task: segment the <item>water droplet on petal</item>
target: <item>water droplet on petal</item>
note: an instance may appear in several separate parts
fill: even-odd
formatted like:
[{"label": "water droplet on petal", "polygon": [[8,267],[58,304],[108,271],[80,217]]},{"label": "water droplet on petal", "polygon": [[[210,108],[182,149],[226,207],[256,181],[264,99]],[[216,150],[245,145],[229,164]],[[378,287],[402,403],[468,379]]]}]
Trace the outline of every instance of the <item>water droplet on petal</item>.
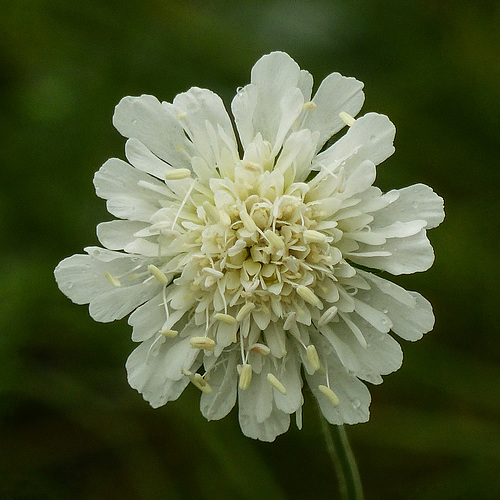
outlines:
[{"label": "water droplet on petal", "polygon": [[361,405],[361,404],[360,400],[356,399],[352,401],[352,405],[354,409],[358,409]]},{"label": "water droplet on petal", "polygon": [[387,308],[384,308],[382,312],[385,314],[387,314],[389,312]]},{"label": "water droplet on petal", "polygon": [[373,143],[376,141],[377,137],[376,135],[371,135],[370,137],[370,141]]},{"label": "water droplet on petal", "polygon": [[72,289],[74,285],[74,283],[72,282],[68,282],[67,284],[67,288],[70,289]]}]

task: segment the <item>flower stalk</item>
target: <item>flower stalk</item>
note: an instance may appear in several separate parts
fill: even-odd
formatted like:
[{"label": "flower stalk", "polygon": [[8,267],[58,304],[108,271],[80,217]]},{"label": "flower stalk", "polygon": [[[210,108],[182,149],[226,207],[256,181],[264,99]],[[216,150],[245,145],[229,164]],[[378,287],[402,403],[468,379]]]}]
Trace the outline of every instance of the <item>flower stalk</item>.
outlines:
[{"label": "flower stalk", "polygon": [[327,449],[335,469],[338,478],[339,488],[342,500],[364,500],[361,479],[354,455],[350,446],[346,432],[343,425],[329,425],[323,415],[320,415],[321,425],[325,438]]}]

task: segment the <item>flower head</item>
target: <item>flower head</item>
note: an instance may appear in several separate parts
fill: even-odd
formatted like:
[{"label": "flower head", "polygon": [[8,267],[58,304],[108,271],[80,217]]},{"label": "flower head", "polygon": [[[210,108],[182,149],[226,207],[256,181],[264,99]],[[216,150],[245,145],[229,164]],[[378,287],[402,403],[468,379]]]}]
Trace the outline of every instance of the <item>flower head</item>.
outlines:
[{"label": "flower head", "polygon": [[[374,268],[397,275],[427,270],[435,259],[425,231],[443,221],[443,201],[429,187],[419,184],[384,194],[373,185],[377,165],[393,153],[394,126],[387,117],[372,112],[354,120],[363,103],[362,82],[333,73],[327,77],[311,99],[312,77],[285,53],[275,52],[261,58],[252,69],[251,83],[238,91],[231,105],[238,136],[220,98],[209,90],[193,88],[167,103],[148,95],[124,98],[115,109],[114,125],[125,138],[127,162],[110,158],[94,176],[97,195],[107,200],[108,211],[119,219],[99,224],[96,232],[104,248],[91,247],[61,262],[55,272],[60,289],[76,303],[89,303],[92,318],[106,323],[129,315],[133,340],[141,343],[127,360],[128,380],[155,408],[178,398],[191,381],[201,392],[201,411],[208,420],[221,419],[238,403],[240,425],[245,435],[270,442],[288,429],[291,413],[301,427],[302,387],[304,378],[331,424],[357,423],[368,420],[370,395],[362,380],[381,384],[382,376],[398,369],[402,361],[401,347],[389,332],[413,342],[432,329],[434,319],[430,303],[416,292],[410,292],[365,269]],[[347,133],[327,148],[327,140],[347,125]]]}]

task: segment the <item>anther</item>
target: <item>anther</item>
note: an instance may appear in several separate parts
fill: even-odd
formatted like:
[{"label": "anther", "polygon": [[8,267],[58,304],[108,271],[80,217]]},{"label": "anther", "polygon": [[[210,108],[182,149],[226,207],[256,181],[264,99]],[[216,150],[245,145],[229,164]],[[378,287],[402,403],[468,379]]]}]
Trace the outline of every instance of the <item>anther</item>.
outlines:
[{"label": "anther", "polygon": [[274,232],[268,229],[264,233],[265,236],[271,245],[279,249],[283,249],[285,246],[283,239],[278,235]]},{"label": "anther", "polygon": [[305,348],[307,349],[306,350],[307,358],[309,362],[314,370],[314,371],[318,371],[321,367],[317,351],[314,345],[310,345]]},{"label": "anther", "polygon": [[212,392],[212,388],[211,387],[201,374],[197,373],[196,373],[190,377],[191,382],[198,388],[203,392],[208,393]]},{"label": "anther", "polygon": [[208,351],[213,351],[215,347],[215,341],[207,337],[194,337],[190,339],[190,343],[191,347],[198,349],[202,349]]},{"label": "anther", "polygon": [[327,236],[320,232],[315,230],[307,230],[303,232],[303,234],[304,240],[309,243],[322,243],[326,241],[327,240]]},{"label": "anther", "polygon": [[280,392],[285,396],[287,392],[286,389],[283,385],[273,374],[269,373],[268,372],[267,378],[268,382]]},{"label": "anther", "polygon": [[164,285],[168,285],[170,282],[166,275],[157,267],[156,266],[152,264],[148,266],[148,270],[160,283]]},{"label": "anther", "polygon": [[329,399],[333,406],[338,406],[340,402],[340,401],[337,395],[328,387],[324,385],[319,385],[317,389]]},{"label": "anther", "polygon": [[170,329],[162,329],[158,332],[162,335],[168,338],[173,338],[177,336],[178,335],[178,331]]},{"label": "anther", "polygon": [[214,318],[219,321],[230,325],[235,323],[236,321],[236,319],[232,316],[228,314],[220,313],[216,313],[218,314],[215,314]]},{"label": "anther", "polygon": [[121,287],[121,283],[119,279],[115,277],[108,271],[105,272],[105,277],[110,281],[113,286],[117,287]]},{"label": "anther", "polygon": [[303,298],[305,301],[314,306],[318,306],[321,302],[319,298],[314,294],[314,292],[307,287],[303,285],[299,285],[296,290],[299,296]]},{"label": "anther", "polygon": [[165,179],[168,180],[179,180],[184,179],[190,177],[192,171],[186,168],[177,168],[179,169],[174,169],[170,170],[165,173]]},{"label": "anther", "polygon": [[255,352],[262,355],[266,355],[270,354],[271,351],[269,347],[263,344],[259,343],[256,343],[252,345],[252,346],[249,350],[253,352]]},{"label": "anther", "polygon": [[243,167],[251,171],[259,171],[260,169],[260,168],[259,164],[250,161],[244,160],[240,162]]},{"label": "anther", "polygon": [[250,364],[244,363],[246,364],[240,365],[239,366],[239,373],[240,377],[239,384],[240,389],[244,390],[248,388],[250,384],[252,377],[252,368]]},{"label": "anther", "polygon": [[255,309],[255,304],[251,302],[247,302],[244,306],[242,306],[238,313],[236,317],[236,321],[240,322],[241,321],[252,311]]},{"label": "anther", "polygon": [[338,309],[336,306],[332,306],[326,310],[322,315],[318,321],[318,326],[320,327],[329,322],[334,318],[338,311]]},{"label": "anther", "polygon": [[317,104],[315,102],[311,101],[308,101],[303,104],[303,109],[306,110],[313,110],[317,108]]},{"label": "anther", "polygon": [[346,125],[350,127],[351,126],[355,123],[355,118],[352,117],[352,116],[345,112],[341,112],[340,111],[339,116]]}]

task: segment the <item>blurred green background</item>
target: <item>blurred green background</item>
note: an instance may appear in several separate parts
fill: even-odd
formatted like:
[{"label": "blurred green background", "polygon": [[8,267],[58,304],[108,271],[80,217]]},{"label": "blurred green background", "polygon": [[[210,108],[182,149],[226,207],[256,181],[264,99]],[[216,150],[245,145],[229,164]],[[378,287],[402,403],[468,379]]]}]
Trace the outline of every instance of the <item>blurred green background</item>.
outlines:
[{"label": "blurred green background", "polygon": [[0,279],[0,499],[16,499],[337,498],[336,480],[327,457],[313,401],[307,396],[303,431],[292,430],[269,445],[242,437],[234,410],[224,421],[207,423],[198,412],[199,391],[191,385],[181,399],[155,411],[127,384],[124,363],[133,346],[126,320],[105,326],[92,321],[85,307],[75,306],[57,290],[52,272],[59,260],[96,243],[95,224],[111,218],[93,191],[92,175],[109,156],[124,157],[124,140],[110,125],[114,106],[123,96],[150,93],[165,101],[194,85],[215,90],[229,103],[237,87],[248,83],[251,66],[264,52],[286,50],[319,81],[334,70],[364,81],[367,98],[364,110],[386,113],[397,125],[396,154],[380,167],[377,184],[385,190],[424,181],[445,198],[447,215],[444,225],[430,234],[438,259],[430,272],[396,279],[402,286],[420,291],[433,302],[437,319],[435,329],[417,344],[404,343],[404,367],[372,390],[371,422],[348,429],[363,479],[367,499],[500,499],[500,445],[499,441],[500,385],[498,326],[498,196],[500,136],[500,7],[497,1],[271,0],[225,1],[3,0],[0,19],[0,133],[2,174],[0,188],[1,270]]}]

